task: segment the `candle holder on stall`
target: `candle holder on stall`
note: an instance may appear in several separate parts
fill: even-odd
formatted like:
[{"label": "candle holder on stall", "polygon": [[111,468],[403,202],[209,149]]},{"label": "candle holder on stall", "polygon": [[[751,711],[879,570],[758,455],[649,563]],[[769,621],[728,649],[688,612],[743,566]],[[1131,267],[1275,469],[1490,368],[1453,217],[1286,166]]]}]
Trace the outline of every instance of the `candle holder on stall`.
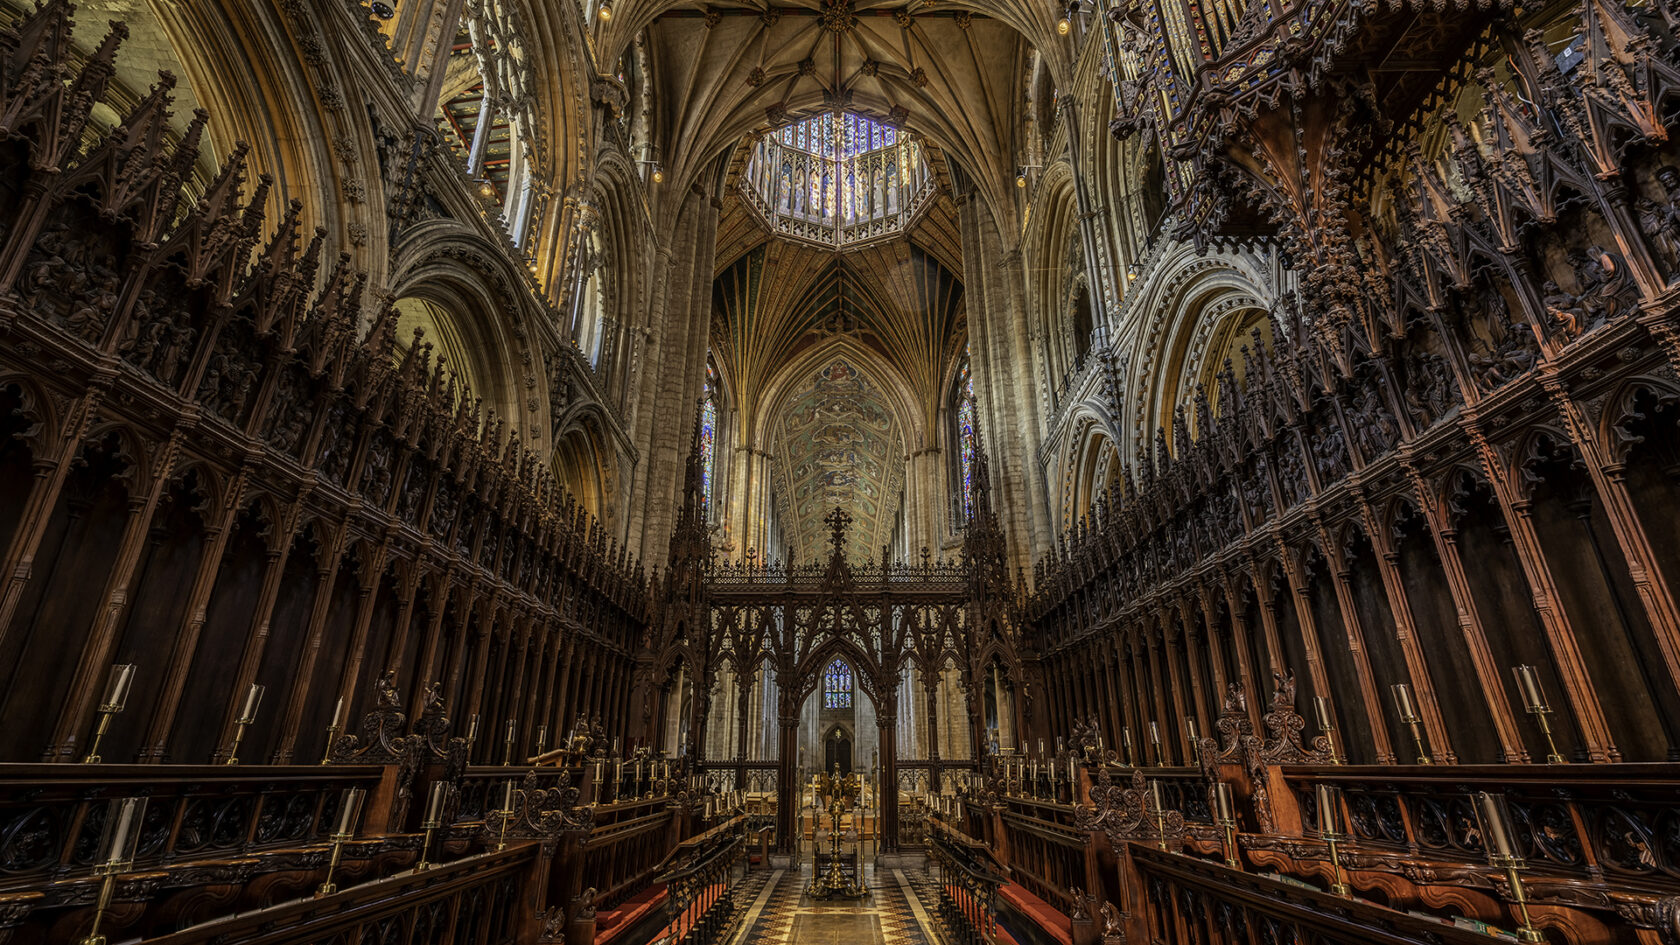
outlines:
[{"label": "candle holder on stall", "polygon": [[1199,764],[1199,733],[1196,720],[1188,717],[1185,721],[1185,733],[1187,748],[1187,766],[1194,767]]},{"label": "candle holder on stall", "polygon": [[1122,728],[1121,733],[1122,744],[1124,751],[1126,766],[1135,766],[1134,752],[1132,739],[1129,728]]},{"label": "candle holder on stall", "polygon": [[1149,733],[1154,752],[1154,760],[1157,767],[1165,767],[1164,754],[1160,735],[1159,724],[1152,719],[1149,723]]},{"label": "candle holder on stall", "polygon": [[1240,869],[1236,839],[1236,818],[1230,785],[1224,781],[1215,781],[1213,785],[1214,816],[1224,835],[1226,864],[1230,867]]},{"label": "candle holder on stall", "polygon": [[1552,711],[1546,699],[1535,668],[1526,664],[1512,667],[1527,712],[1534,716],[1548,746],[1547,764],[1564,764],[1566,759],[1558,752],[1548,719]]},{"label": "candle holder on stall", "polygon": [[515,807],[519,792],[514,779],[509,779],[506,783],[503,791],[502,806],[494,812],[502,818],[497,847],[498,852],[504,850],[506,845],[505,840],[509,822],[513,819]]},{"label": "candle holder on stall", "polygon": [[544,753],[546,742],[548,727],[546,724],[540,724],[538,730],[536,737],[533,755],[540,756]]},{"label": "candle holder on stall", "polygon": [[509,718],[507,722],[504,744],[503,766],[510,766],[513,762],[514,747],[517,730],[517,720]]},{"label": "candle holder on stall", "polygon": [[1313,703],[1315,719],[1321,731],[1329,746],[1331,764],[1340,764],[1341,760],[1337,749],[1335,720],[1328,701],[1325,696],[1313,696]]},{"label": "candle holder on stall", "polygon": [[235,765],[239,763],[237,753],[247,727],[255,721],[256,714],[265,692],[263,685],[253,683],[248,690],[239,717],[235,719],[235,734],[224,765]]},{"label": "candle holder on stall", "polygon": [[343,845],[354,836],[361,808],[365,798],[365,790],[360,788],[346,788],[341,795],[337,821],[333,832],[330,836],[331,854],[325,878],[314,896],[320,898],[336,893],[338,888],[333,881],[333,876],[340,862]]},{"label": "candle holder on stall", "polygon": [[326,744],[320,764],[325,765],[330,763],[332,748],[337,738],[342,732],[344,705],[343,697],[339,697],[336,702],[332,718],[328,726]]},{"label": "candle holder on stall", "polygon": [[1156,816],[1158,835],[1158,848],[1165,852],[1168,848],[1165,832],[1165,811],[1163,794],[1160,779],[1150,779],[1149,784],[1149,797]]},{"label": "candle holder on stall", "polygon": [[1477,792],[1473,799],[1484,847],[1487,852],[1490,865],[1497,869],[1504,869],[1510,889],[1512,901],[1516,904],[1521,925],[1515,934],[1520,942],[1537,943],[1544,942],[1545,938],[1533,925],[1528,911],[1526,890],[1519,872],[1526,864],[1523,856],[1517,852],[1511,828],[1511,820],[1503,794],[1496,795],[1485,792]]},{"label": "candle holder on stall", "polygon": [[1346,883],[1339,857],[1338,844],[1346,838],[1341,828],[1341,788],[1321,783],[1316,786],[1319,833],[1327,845],[1333,873],[1332,894],[1343,897],[1351,897],[1351,887]]},{"label": "candle holder on stall", "polygon": [[428,859],[434,832],[442,826],[442,815],[449,795],[450,785],[447,781],[437,780],[430,785],[427,808],[422,825],[424,835],[419,860],[415,867],[416,872],[429,869],[432,865]]},{"label": "candle holder on stall", "polygon": [[1400,720],[1409,727],[1418,755],[1417,763],[1421,765],[1432,765],[1433,761],[1426,747],[1420,726],[1421,720],[1409,684],[1403,683],[1392,684],[1391,689]]},{"label": "candle holder on stall", "polygon": [[109,800],[94,874],[103,877],[93,920],[88,933],[78,941],[78,945],[106,945],[108,939],[98,931],[114,894],[116,876],[130,869],[138,848],[147,801],[146,797],[128,797]]},{"label": "candle holder on stall", "polygon": [[98,752],[100,743],[108,728],[112,716],[124,710],[136,670],[135,664],[114,664],[109,672],[105,692],[98,709],[100,718],[90,742],[89,750],[82,762],[88,764],[97,764],[102,761]]}]

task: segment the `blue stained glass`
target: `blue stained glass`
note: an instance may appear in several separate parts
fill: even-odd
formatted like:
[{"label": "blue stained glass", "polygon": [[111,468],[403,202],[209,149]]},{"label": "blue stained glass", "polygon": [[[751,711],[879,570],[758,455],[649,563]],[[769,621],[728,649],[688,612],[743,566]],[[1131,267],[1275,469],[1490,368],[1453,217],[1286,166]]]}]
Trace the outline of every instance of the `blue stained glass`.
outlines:
[{"label": "blue stained glass", "polygon": [[972,489],[976,450],[976,414],[972,378],[966,357],[961,370],[958,388],[957,422],[959,437],[959,455],[962,484],[962,506],[965,517],[972,517],[973,511]]},{"label": "blue stained glass", "polygon": [[852,704],[852,679],[850,667],[843,661],[837,659],[827,666],[824,677],[824,708],[831,709],[851,708]]},{"label": "blue stained glass", "polygon": [[716,403],[715,374],[712,366],[708,363],[705,394],[701,412],[700,441],[703,501],[709,506],[712,494],[718,412]]}]

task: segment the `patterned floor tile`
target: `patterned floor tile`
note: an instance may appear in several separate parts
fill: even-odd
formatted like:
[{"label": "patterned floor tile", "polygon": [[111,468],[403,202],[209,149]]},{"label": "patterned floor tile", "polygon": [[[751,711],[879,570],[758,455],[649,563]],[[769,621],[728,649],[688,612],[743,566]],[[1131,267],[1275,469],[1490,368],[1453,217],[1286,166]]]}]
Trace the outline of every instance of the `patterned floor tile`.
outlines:
[{"label": "patterned floor tile", "polygon": [[931,945],[935,940],[917,917],[918,910],[905,895],[912,879],[897,870],[877,870],[870,865],[865,868],[865,883],[871,894],[860,902],[814,901],[803,894],[811,879],[810,866],[779,872],[760,882],[775,883],[767,897],[760,888],[751,893],[742,888],[741,899],[751,904],[740,935],[733,945]]}]

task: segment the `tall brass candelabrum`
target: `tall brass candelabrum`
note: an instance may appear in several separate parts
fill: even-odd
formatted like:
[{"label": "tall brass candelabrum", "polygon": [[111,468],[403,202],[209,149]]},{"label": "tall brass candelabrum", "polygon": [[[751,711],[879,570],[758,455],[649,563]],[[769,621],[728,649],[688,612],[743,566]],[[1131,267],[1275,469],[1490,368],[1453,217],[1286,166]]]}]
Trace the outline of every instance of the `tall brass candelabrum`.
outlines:
[{"label": "tall brass candelabrum", "polygon": [[831,772],[817,777],[817,796],[828,798],[828,811],[831,823],[830,853],[826,870],[819,868],[806,893],[811,899],[859,899],[869,895],[859,876],[853,879],[841,867],[840,844],[840,819],[843,812],[855,805],[860,793],[861,784],[856,774],[841,776],[837,763]]}]

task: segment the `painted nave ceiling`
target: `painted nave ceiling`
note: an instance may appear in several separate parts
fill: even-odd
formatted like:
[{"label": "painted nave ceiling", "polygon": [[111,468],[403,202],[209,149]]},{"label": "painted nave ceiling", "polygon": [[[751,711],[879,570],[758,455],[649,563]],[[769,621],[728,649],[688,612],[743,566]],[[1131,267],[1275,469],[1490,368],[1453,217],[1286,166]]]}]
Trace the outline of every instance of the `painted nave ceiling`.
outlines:
[{"label": "painted nave ceiling", "polygon": [[887,945],[1680,944],[1680,19],[1675,0],[791,0],[0,0],[0,943],[735,945],[865,939]]}]

